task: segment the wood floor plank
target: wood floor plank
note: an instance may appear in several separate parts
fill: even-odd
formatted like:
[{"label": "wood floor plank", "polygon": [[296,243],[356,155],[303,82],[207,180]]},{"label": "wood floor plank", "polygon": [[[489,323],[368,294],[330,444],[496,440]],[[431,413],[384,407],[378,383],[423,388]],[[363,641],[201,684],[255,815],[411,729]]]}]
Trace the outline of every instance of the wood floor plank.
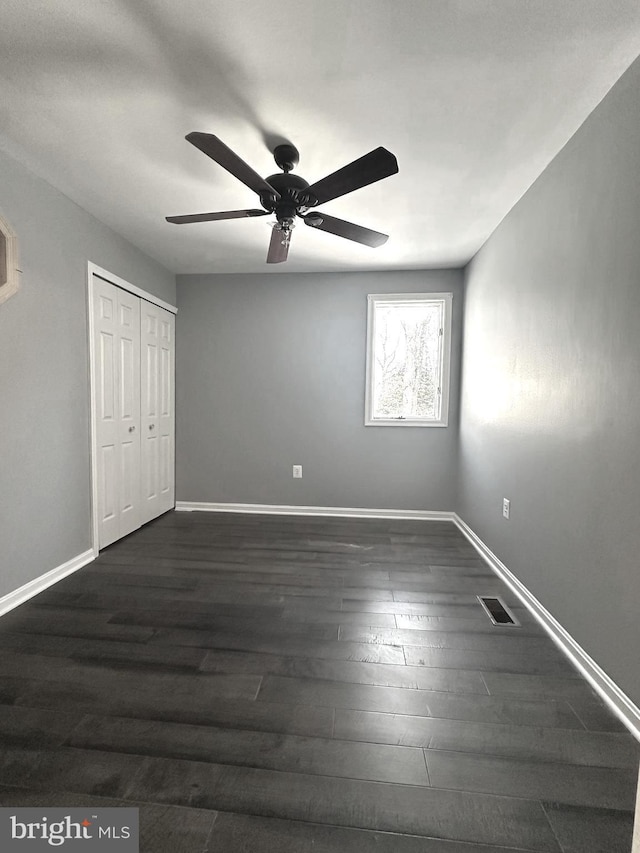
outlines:
[{"label": "wood floor plank", "polygon": [[185,628],[203,631],[229,633],[246,637],[283,636],[293,637],[303,636],[311,640],[329,640],[338,639],[338,625],[317,623],[309,624],[303,621],[294,622],[270,619],[248,619],[229,616],[182,612],[177,604],[172,610],[120,611],[110,618],[109,624],[134,625],[142,625],[154,628]]},{"label": "wood floor plank", "polygon": [[577,729],[564,729],[535,726],[488,723],[355,710],[338,708],[335,713],[334,737],[350,741],[355,740],[411,746],[442,750],[476,753],[499,757],[524,759],[542,762],[570,764],[577,766],[610,767],[636,771],[640,760],[640,746],[629,733],[589,732]]},{"label": "wood floor plank", "polygon": [[[169,571],[165,573],[149,571],[144,573],[135,572],[130,566],[126,566],[126,570],[115,571],[111,569],[121,568],[118,563],[113,567],[108,563],[103,562],[100,557],[87,567],[87,571],[81,579],[76,579],[73,588],[81,588],[86,591],[103,592],[109,589],[124,587],[141,588],[142,593],[157,589],[174,590],[193,590],[197,588],[198,578],[182,576],[177,576]],[[132,593],[137,592],[133,588]]]},{"label": "wood floor plank", "polygon": [[0,654],[0,675],[11,676],[26,673],[36,688],[44,682],[52,682],[61,690],[77,688],[96,692],[105,695],[135,695],[150,702],[169,693],[183,700],[199,700],[221,695],[230,698],[254,699],[261,682],[260,676],[251,675],[187,673],[174,672],[172,666],[165,672],[152,667],[149,671],[129,672],[118,666],[110,666],[104,662],[74,660],[31,654],[14,654]]},{"label": "wood floor plank", "polygon": [[25,692],[30,689],[32,683],[27,677],[9,676],[0,676],[0,704],[5,705],[14,705]]},{"label": "wood floor plank", "polygon": [[449,577],[454,576],[463,578],[488,579],[495,580],[495,575],[486,565],[474,566],[436,566],[428,565],[425,570],[421,568],[414,571],[407,571],[406,568],[401,571],[390,571],[390,580],[397,584],[414,583],[418,583],[424,578],[430,578],[432,582],[437,576],[443,577],[445,576]]},{"label": "wood floor plank", "polygon": [[567,661],[548,637],[528,634],[517,628],[493,626],[487,619],[487,624],[469,620],[447,620],[435,619],[429,623],[423,623],[424,629],[405,629],[390,627],[342,624],[340,631],[340,639],[362,642],[422,647],[436,649],[461,649],[498,651],[533,655],[538,652],[551,659]]},{"label": "wood floor plank", "polygon": [[[3,634],[0,656],[0,671],[3,655],[6,659],[8,651],[31,655],[66,658],[111,668],[134,669],[141,669],[149,671],[190,671],[194,673],[198,671],[207,653],[204,649],[181,647],[160,648],[154,645],[120,642],[111,640],[24,634]],[[35,672],[29,669],[28,662],[25,671]]]},{"label": "wood floor plank", "polygon": [[277,732],[326,737],[331,737],[333,725],[333,710],[325,707],[316,707],[285,703],[256,703],[252,697],[244,699],[231,695],[226,690],[214,690],[213,694],[202,697],[197,693],[186,702],[180,694],[174,695],[170,683],[165,683],[163,692],[159,691],[151,699],[135,690],[104,690],[99,687],[81,686],[14,677],[0,679],[0,696],[8,702],[26,710],[39,709],[76,714],[99,713],[148,720],[164,720],[200,725],[212,725],[261,731]]},{"label": "wood floor plank", "polygon": [[449,669],[459,668],[520,674],[551,675],[560,675],[568,679],[582,677],[571,663],[553,650],[549,654],[537,652],[534,648],[530,654],[518,653],[511,653],[495,650],[490,651],[470,649],[429,648],[414,646],[404,646],[406,665],[417,666],[432,666]]},{"label": "wood floor plank", "polygon": [[360,598],[364,600],[392,600],[393,596],[392,591],[367,586],[360,588],[353,588],[340,585],[333,586],[323,585],[318,587],[288,583],[244,583],[240,580],[228,581],[217,583],[212,580],[205,584],[201,582],[197,591],[191,594],[195,596],[197,594],[205,598],[216,600],[220,594],[242,596],[246,594],[263,595],[315,598],[319,599],[350,595],[355,598]]},{"label": "wood floor plank", "polygon": [[598,701],[595,691],[584,679],[568,678],[561,676],[537,675],[489,671],[483,673],[483,678],[490,694],[495,695],[510,695],[526,697],[544,697],[558,699],[581,699],[589,701]]},{"label": "wood floor plank", "polygon": [[[344,586],[344,573],[322,572],[315,567],[315,571],[299,572],[297,563],[287,568],[285,572],[269,567],[263,566],[261,571],[256,571],[257,567],[240,565],[231,570],[218,568],[210,569],[201,575],[198,581],[199,585],[213,586],[221,584],[242,584],[254,589],[255,585],[284,586],[307,590],[306,594],[313,595],[312,589],[319,588],[330,594]],[[367,578],[365,583],[371,583],[371,579]]]},{"label": "wood floor plank", "polygon": [[563,853],[630,853],[632,845],[633,826],[634,820],[633,812],[615,809],[596,809],[551,802],[542,803],[553,830],[561,845]]},{"label": "wood floor plank", "polygon": [[612,808],[632,810],[635,802],[633,787],[638,771],[614,768],[567,765],[559,762],[552,763],[457,752],[447,752],[429,749],[426,754],[429,777],[434,787],[467,791],[477,791],[538,800],[547,799],[558,802],[595,808]]},{"label": "wood floor plank", "polygon": [[297,636],[293,637],[262,636],[257,632],[250,635],[241,635],[228,631],[206,631],[171,629],[159,629],[154,635],[151,642],[160,644],[194,646],[209,649],[234,650],[277,655],[334,660],[352,660],[396,664],[404,664],[405,660],[402,648],[393,646],[376,646],[365,643],[353,643],[336,640],[321,641],[307,640]]},{"label": "wood floor plank", "polygon": [[[1,632],[0,657],[11,652],[26,654],[46,655],[56,657],[70,657],[73,652],[84,647],[91,647],[95,642],[104,648],[104,644],[110,645],[112,641],[94,640],[88,640],[84,638],[56,636],[37,634]],[[133,643],[123,643],[122,647],[129,650],[135,647]],[[135,644],[136,648],[146,648],[145,644]],[[116,642],[116,647],[120,645]]]},{"label": "wood floor plank", "polygon": [[523,853],[513,848],[481,845],[395,833],[349,828],[275,818],[268,818],[219,812],[211,838],[212,853],[277,853],[353,853],[445,853]]},{"label": "wood floor plank", "polygon": [[558,851],[558,847],[540,803],[518,799],[405,785],[351,780],[154,758],[148,759],[143,772],[132,780],[127,793],[131,798],[152,802],[164,802],[241,813],[357,828],[524,848],[533,851]]},{"label": "wood floor plank", "polygon": [[547,700],[534,701],[517,698],[454,694],[423,690],[407,690],[400,688],[374,686],[361,684],[357,685],[306,679],[265,676],[256,701],[288,701],[300,703],[358,710],[367,710],[483,722],[503,722],[519,725],[540,725],[554,728],[583,729],[582,725],[567,703]]},{"label": "wood floor plank", "polygon": [[297,608],[289,606],[283,610],[282,619],[288,622],[304,622],[308,624],[363,625],[375,627],[396,628],[396,619],[394,614],[358,612],[345,612],[341,610],[320,610],[316,608]]},{"label": "wood floor plank", "polygon": [[111,617],[110,613],[95,619],[91,615],[83,619],[83,615],[76,612],[74,616],[59,617],[53,614],[24,615],[20,612],[13,611],[0,618],[0,639],[3,632],[38,634],[69,637],[78,637],[90,639],[109,639],[130,642],[145,643],[153,634],[153,629],[137,625],[114,625],[108,624],[107,619]]},{"label": "wood floor plank", "polygon": [[571,708],[588,730],[597,731],[625,732],[626,728],[620,719],[612,714],[608,707],[598,699],[591,698],[585,699],[574,694],[569,701]]},{"label": "wood floor plank", "polygon": [[56,713],[44,710],[0,705],[0,744],[2,749],[14,749],[22,747],[34,750],[53,748],[62,745],[70,733],[80,722],[82,718],[79,713]]},{"label": "wood floor plank", "polygon": [[242,730],[87,715],[68,737],[67,745],[78,748],[259,768],[317,775],[421,785],[429,785],[422,749],[358,742],[345,743],[327,739]]},{"label": "wood floor plank", "polygon": [[[209,673],[185,674],[171,672],[144,672],[89,666],[77,661],[70,661],[67,666],[49,666],[57,659],[43,658],[39,665],[38,677],[23,678],[14,699],[15,704],[44,709],[86,712],[100,708],[112,714],[153,719],[166,719],[197,723],[208,722],[221,704],[238,700],[253,701],[261,681],[259,676]],[[24,656],[34,670],[33,656]]]},{"label": "wood floor plank", "polygon": [[250,611],[257,608],[281,611],[288,606],[319,608],[341,610],[342,598],[337,595],[328,596],[288,595],[273,592],[245,591],[244,594],[236,589],[231,590],[225,584],[214,590],[198,588],[194,591],[180,591],[175,593],[167,590],[152,590],[148,595],[132,596],[129,590],[102,595],[98,600],[93,592],[79,596],[74,603],[74,607],[110,609],[112,615],[116,612],[137,609],[141,610],[154,609],[177,606],[184,612],[207,612],[210,607],[220,613],[224,613],[224,607],[229,606],[229,613],[238,612],[243,608],[250,618]]},{"label": "wood floor plank", "polygon": [[347,682],[354,684],[367,684],[460,693],[479,693],[487,696],[488,692],[481,673],[458,670],[440,670],[433,668],[425,669],[400,665],[354,661],[339,661],[314,658],[292,657],[232,651],[217,650],[208,653],[201,667],[203,672],[223,672],[262,675],[278,675],[293,678],[308,678]]},{"label": "wood floor plank", "polygon": [[0,754],[0,785],[15,786],[38,790],[59,789],[110,797],[122,797],[136,775],[143,770],[145,759],[139,756],[116,753],[92,751],[87,753],[69,747],[52,750],[3,750]]},{"label": "wood floor plank", "polygon": [[[110,586],[110,591],[99,595],[94,594],[77,596],[71,605],[75,612],[86,610],[98,610],[107,611],[105,621],[119,612],[143,612],[152,610],[170,612],[178,609],[182,613],[213,617],[218,616],[259,621],[268,619],[275,620],[281,617],[285,608],[283,604],[256,604],[250,601],[232,602],[186,600],[169,591],[161,590],[162,596],[145,596],[143,588],[139,594],[132,595],[126,590],[114,594],[113,590]],[[302,611],[310,606],[306,602],[298,606]],[[317,599],[313,599],[313,606],[316,610],[318,605]],[[337,604],[340,599],[334,599]]]}]

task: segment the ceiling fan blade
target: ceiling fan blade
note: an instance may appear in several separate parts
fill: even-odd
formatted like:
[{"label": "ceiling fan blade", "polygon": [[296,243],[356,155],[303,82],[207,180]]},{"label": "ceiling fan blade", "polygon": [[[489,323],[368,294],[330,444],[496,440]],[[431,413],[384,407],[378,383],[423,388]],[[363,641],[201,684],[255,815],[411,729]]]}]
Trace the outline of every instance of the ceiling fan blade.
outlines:
[{"label": "ceiling fan blade", "polygon": [[272,231],[272,234],[266,261],[268,263],[280,263],[286,261],[288,256],[289,245],[284,243],[283,244],[284,236],[283,232],[274,227]]},{"label": "ceiling fan blade", "polygon": [[321,213],[314,212],[303,217],[306,225],[371,247],[379,247],[388,241],[388,235]]},{"label": "ceiling fan blade", "polygon": [[321,204],[385,178],[398,172],[398,165],[395,156],[383,147],[379,147],[312,185],[305,191],[312,199],[313,206]]},{"label": "ceiling fan blade", "polygon": [[185,137],[188,141],[228,171],[235,177],[258,194],[267,193],[278,198],[279,194],[256,172],[244,161],[219,139],[215,135],[199,132],[191,132]]},{"label": "ceiling fan blade", "polygon": [[166,221],[175,224],[183,224],[212,221],[235,219],[269,215],[267,211],[260,209],[247,209],[242,210],[217,212],[166,217]]}]

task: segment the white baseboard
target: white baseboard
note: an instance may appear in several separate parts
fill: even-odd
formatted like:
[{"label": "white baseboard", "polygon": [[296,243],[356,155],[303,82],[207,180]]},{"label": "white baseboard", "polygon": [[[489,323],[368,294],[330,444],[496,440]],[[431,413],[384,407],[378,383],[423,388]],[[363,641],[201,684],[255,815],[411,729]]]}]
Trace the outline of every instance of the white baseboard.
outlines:
[{"label": "white baseboard", "polygon": [[639,779],[636,797],[635,819],[634,830],[631,853],[640,853],[640,777]]},{"label": "white baseboard", "polygon": [[625,725],[636,739],[640,740],[640,710],[632,701],[562,626],[531,592],[502,562],[461,518],[454,513],[454,522],[496,574],[504,581],[538,621],[611,709]]},{"label": "white baseboard", "polygon": [[175,511],[193,511],[287,515],[370,518],[403,519],[412,519],[432,521],[454,521],[454,513],[439,511],[383,509],[289,505],[198,502],[176,501]]},{"label": "white baseboard", "polygon": [[0,598],[0,617],[41,592],[94,560],[97,555],[93,549],[89,549],[55,568],[25,584],[19,588],[5,595]]}]

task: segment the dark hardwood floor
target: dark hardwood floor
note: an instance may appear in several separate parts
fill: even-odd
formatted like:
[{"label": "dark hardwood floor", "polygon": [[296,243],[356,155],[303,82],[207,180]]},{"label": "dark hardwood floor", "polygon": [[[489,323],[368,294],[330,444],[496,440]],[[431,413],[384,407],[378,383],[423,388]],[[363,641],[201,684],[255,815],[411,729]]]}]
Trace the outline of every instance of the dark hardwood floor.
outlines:
[{"label": "dark hardwood floor", "polygon": [[[144,853],[519,853],[630,853],[635,789],[640,755],[639,746],[452,524],[445,523],[171,512],[103,552],[95,562],[0,619],[0,806],[139,805]],[[501,594],[522,625],[494,627],[474,596]]]}]

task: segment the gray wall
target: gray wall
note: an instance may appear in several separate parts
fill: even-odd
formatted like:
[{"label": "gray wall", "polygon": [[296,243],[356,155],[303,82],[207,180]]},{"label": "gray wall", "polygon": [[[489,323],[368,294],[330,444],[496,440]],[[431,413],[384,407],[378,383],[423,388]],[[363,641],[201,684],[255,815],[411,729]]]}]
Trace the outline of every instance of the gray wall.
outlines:
[{"label": "gray wall", "polygon": [[175,277],[12,159],[0,154],[0,212],[11,224],[18,237],[22,275],[22,288],[0,308],[0,596],[90,548],[89,405],[86,299],[87,260],[93,262],[175,305]]},{"label": "gray wall", "polygon": [[[456,483],[459,374],[462,304],[462,272],[449,270],[426,272],[178,276],[177,361],[177,500],[440,510],[453,510]],[[367,293],[453,291],[454,297],[451,404],[449,428],[364,427],[365,353]],[[303,464],[303,480],[292,480],[291,464]]]},{"label": "gray wall", "polygon": [[[640,225],[640,62],[634,64],[502,223],[467,269],[461,430],[459,512],[463,518],[634,701],[640,704],[640,567]],[[502,496],[511,498],[511,521],[501,519]]]}]

